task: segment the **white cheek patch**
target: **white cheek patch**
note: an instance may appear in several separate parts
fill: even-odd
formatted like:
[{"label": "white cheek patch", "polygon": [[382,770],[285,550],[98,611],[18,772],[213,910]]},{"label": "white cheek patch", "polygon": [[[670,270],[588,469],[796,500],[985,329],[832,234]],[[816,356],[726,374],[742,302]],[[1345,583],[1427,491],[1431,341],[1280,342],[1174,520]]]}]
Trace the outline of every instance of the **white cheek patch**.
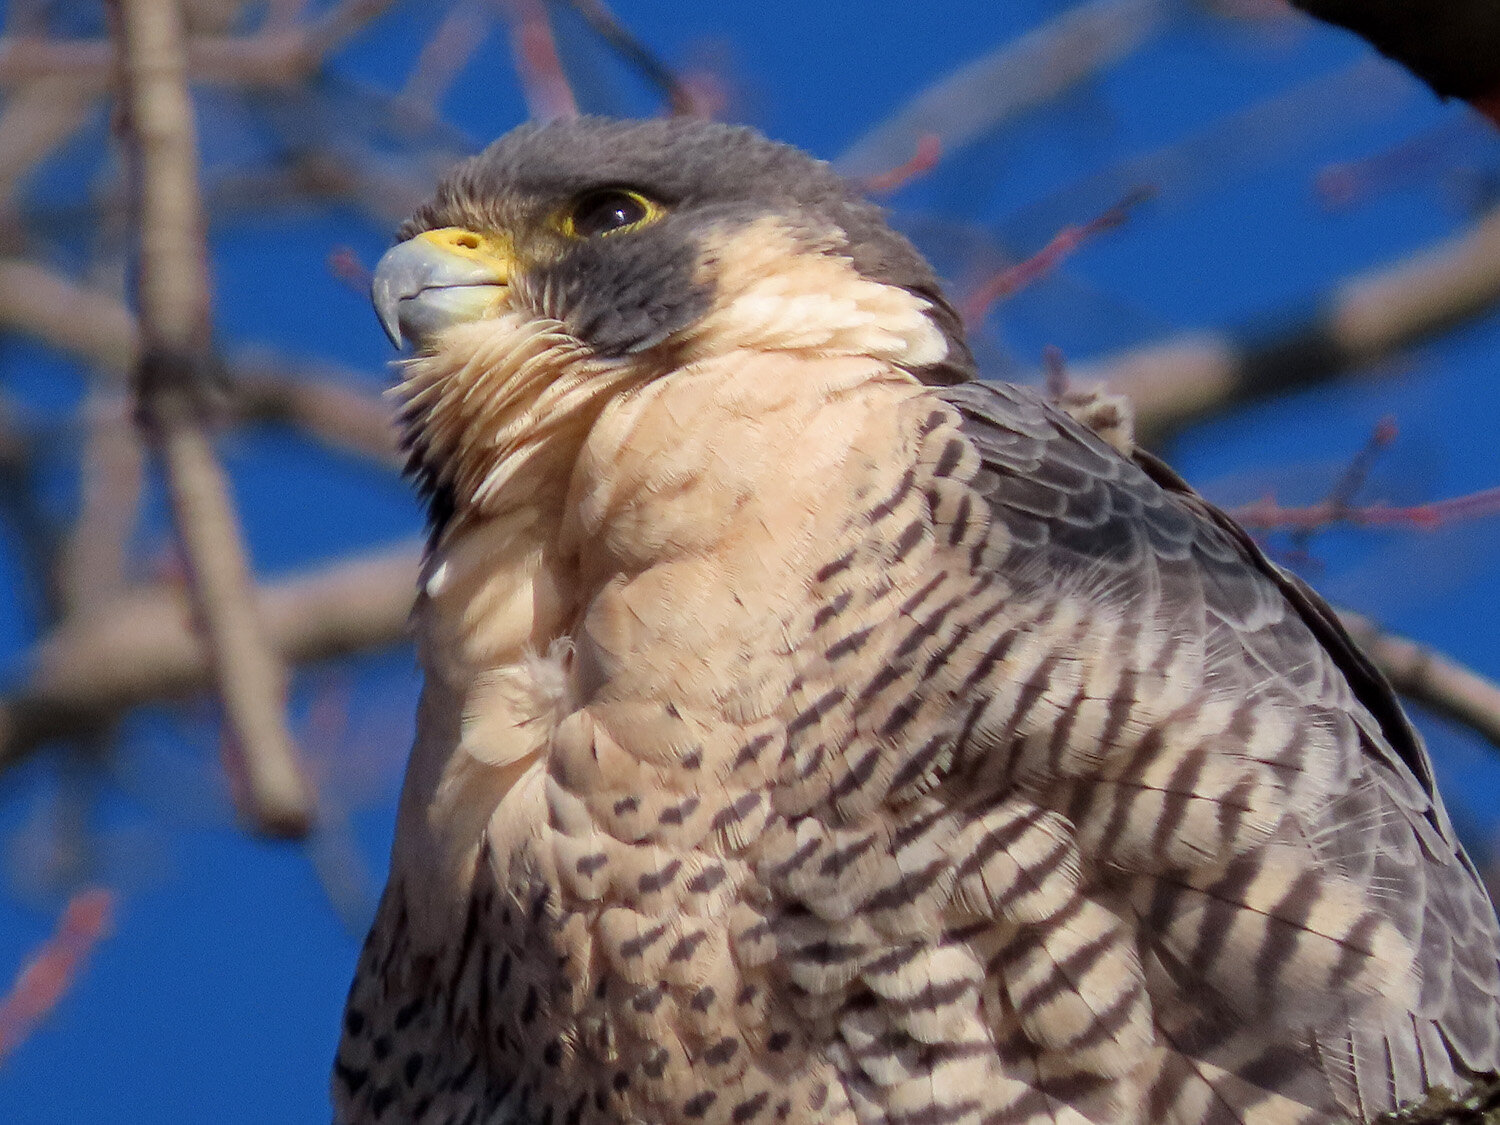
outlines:
[{"label": "white cheek patch", "polygon": [[717,263],[709,278],[717,295],[713,306],[692,336],[705,353],[715,354],[738,348],[802,353],[825,357],[843,355],[875,358],[909,370],[942,362],[949,354],[948,340],[930,315],[931,303],[901,287],[873,281],[860,274],[848,257],[797,238],[777,219],[765,219],[740,229],[713,248],[707,259]]},{"label": "white cheek patch", "polygon": [[925,301],[899,290],[898,291],[913,301],[918,310],[914,315],[916,323],[903,334],[903,365],[917,367],[931,366],[947,359],[950,350],[946,338],[926,311],[932,306]]}]

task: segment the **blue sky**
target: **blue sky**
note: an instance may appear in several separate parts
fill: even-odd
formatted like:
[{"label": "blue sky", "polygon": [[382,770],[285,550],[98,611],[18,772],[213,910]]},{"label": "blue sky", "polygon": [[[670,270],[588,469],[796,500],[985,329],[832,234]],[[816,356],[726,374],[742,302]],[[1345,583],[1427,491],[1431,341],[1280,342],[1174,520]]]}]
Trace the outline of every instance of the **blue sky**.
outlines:
[{"label": "blue sky", "polygon": [[[974,231],[1015,254],[1038,249],[1061,224],[1087,220],[1133,185],[1120,163],[1197,138],[1189,157],[1156,159],[1158,197],[988,320],[979,348],[996,373],[1031,370],[1049,343],[1077,361],[1195,327],[1274,325],[1308,313],[1341,277],[1391,261],[1463,228],[1494,183],[1500,145],[1457,106],[1443,106],[1395,68],[1357,67],[1367,50],[1343,32],[1227,19],[1165,4],[1169,19],[1141,50],[1043,111],[1026,114],[957,153],[891,199],[902,224],[932,248],[943,269],[975,269]],[[358,942],[332,911],[303,848],[257,841],[238,831],[218,777],[212,707],[196,704],[129,717],[110,766],[87,785],[88,872],[121,895],[116,928],[55,1014],[0,1069],[0,1122],[326,1122],[326,1074]],[[1067,7],[1059,3],[944,0],[910,3],[617,0],[615,10],[668,60],[726,68],[740,94],[730,114],[830,159],[928,84]],[[1314,500],[1382,416],[1395,415],[1402,435],[1379,465],[1369,495],[1406,503],[1500,484],[1491,420],[1500,404],[1500,318],[1492,314],[1360,378],[1245,408],[1184,433],[1169,451],[1180,471],[1215,495],[1246,500],[1269,482],[1289,501]],[[357,369],[372,389],[384,385],[389,350],[363,297],[331,278],[326,257],[343,244],[372,264],[390,231],[347,208],[222,217],[212,230],[218,329],[228,350],[255,343]],[[1336,597],[1500,677],[1500,519],[1430,533],[1341,532],[1320,538],[1310,578]],[[405,487],[386,472],[265,427],[227,436],[222,443],[259,571],[270,576],[419,533],[420,516]],[[346,815],[374,879],[385,867],[398,773],[419,681],[409,651],[300,674],[293,703],[328,802]],[[0,843],[8,870],[0,902],[0,979],[49,931],[65,896],[47,878],[49,827],[68,793],[62,756],[48,752],[0,778]],[[1500,760],[1471,734],[1421,716],[1457,821],[1481,840],[1500,828]],[[400,4],[337,56],[331,72],[349,91],[396,89],[437,18],[427,4]],[[497,30],[461,74],[443,108],[475,146],[521,121],[526,109]],[[42,419],[65,419],[83,388],[79,371],[23,342],[0,341],[0,387]],[[1313,192],[1320,169],[1388,151],[1426,137],[1437,154],[1349,210],[1328,211]],[[588,109],[651,113],[650,93],[579,36],[564,36]],[[233,162],[257,142],[220,95],[202,99],[208,161]],[[19,675],[31,627],[22,598],[0,599],[0,667]],[[74,191],[98,158],[84,148],[59,161],[33,186],[33,198]],[[1224,124],[1254,106],[1318,80],[1327,84],[1252,128]],[[76,468],[61,448],[44,475],[58,511],[70,511]],[[46,229],[52,259],[77,262],[88,238]],[[0,583],[14,579],[16,543],[0,539]],[[145,540],[163,526],[161,497],[149,497]],[[330,697],[348,722],[326,719]]]}]

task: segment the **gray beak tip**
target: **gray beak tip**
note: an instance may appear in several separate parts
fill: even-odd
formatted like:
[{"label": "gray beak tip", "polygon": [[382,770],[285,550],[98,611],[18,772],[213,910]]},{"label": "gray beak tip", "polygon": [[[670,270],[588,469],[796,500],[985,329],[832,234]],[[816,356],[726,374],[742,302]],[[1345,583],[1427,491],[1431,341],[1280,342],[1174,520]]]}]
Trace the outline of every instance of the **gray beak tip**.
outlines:
[{"label": "gray beak tip", "polygon": [[400,349],[409,337],[420,340],[431,331],[455,320],[477,315],[476,308],[507,281],[500,264],[461,254],[421,236],[400,243],[388,250],[377,264],[371,282],[371,299],[376,315],[393,345]]},{"label": "gray beak tip", "polygon": [[377,317],[382,328],[392,344],[398,350],[402,348],[404,341],[400,326],[396,308],[398,301],[394,301],[387,303],[382,302],[378,293],[372,295],[374,305]]},{"label": "gray beak tip", "polygon": [[378,319],[384,331],[395,347],[400,350],[404,341],[399,319],[399,306],[402,298],[409,295],[401,290],[407,287],[408,278],[393,276],[394,271],[387,267],[387,254],[378,265],[371,283],[371,301]]}]

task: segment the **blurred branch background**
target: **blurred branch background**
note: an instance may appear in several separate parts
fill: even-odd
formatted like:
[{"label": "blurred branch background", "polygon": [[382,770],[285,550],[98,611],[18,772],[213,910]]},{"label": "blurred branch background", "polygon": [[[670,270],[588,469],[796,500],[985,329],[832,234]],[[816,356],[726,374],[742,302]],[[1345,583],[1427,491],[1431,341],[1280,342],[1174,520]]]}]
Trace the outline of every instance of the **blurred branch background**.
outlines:
[{"label": "blurred branch background", "polygon": [[363,298],[368,268],[441,169],[529,115],[694,113],[747,122],[827,157],[884,202],[950,281],[989,377],[1052,382],[1090,409],[1096,383],[1133,403],[1135,432],[1333,598],[1417,710],[1460,829],[1486,864],[1500,835],[1500,462],[1493,437],[1500,400],[1500,191],[1500,34],[1480,6],[1449,0],[1455,23],[1432,42],[1392,34],[1381,5],[1304,5],[1371,37],[1460,101],[1445,103],[1394,62],[1278,0],[933,1],[798,5],[577,0],[117,0],[12,0],[0,39],[0,590],[0,851],[0,983],[1,1121],[320,1121],[338,1010],[380,879],[418,685],[403,637],[422,531],[383,400],[389,354]]}]

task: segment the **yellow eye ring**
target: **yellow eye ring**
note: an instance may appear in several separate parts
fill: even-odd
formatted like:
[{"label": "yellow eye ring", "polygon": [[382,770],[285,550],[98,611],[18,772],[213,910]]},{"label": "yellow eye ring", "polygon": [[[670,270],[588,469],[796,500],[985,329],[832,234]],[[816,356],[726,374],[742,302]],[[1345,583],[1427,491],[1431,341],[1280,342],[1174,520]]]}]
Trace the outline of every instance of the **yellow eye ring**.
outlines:
[{"label": "yellow eye ring", "polygon": [[566,237],[579,240],[623,233],[648,225],[665,215],[665,208],[639,192],[622,188],[606,188],[588,192],[574,201],[561,217],[559,227]]}]

